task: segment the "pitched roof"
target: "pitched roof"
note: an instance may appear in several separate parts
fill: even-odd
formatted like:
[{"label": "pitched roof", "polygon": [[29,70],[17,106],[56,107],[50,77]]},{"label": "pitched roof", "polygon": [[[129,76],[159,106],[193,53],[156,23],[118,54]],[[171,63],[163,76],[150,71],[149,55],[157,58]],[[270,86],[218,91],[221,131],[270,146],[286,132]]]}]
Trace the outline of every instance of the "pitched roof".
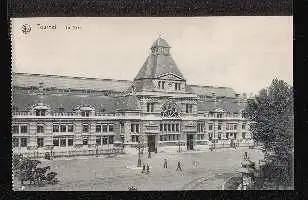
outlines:
[{"label": "pitched roof", "polygon": [[55,87],[53,88],[70,89],[85,90],[110,91],[121,92],[126,90],[130,85],[131,81],[124,80],[102,79],[95,78],[73,77],[66,76],[48,75],[36,74],[18,73],[14,73],[12,79],[12,85],[18,86],[25,87],[37,86],[38,88],[40,82],[44,83],[44,87],[50,88]]},{"label": "pitched roof", "polygon": [[66,111],[73,111],[73,110],[76,106],[85,104],[94,107],[99,113],[103,108],[105,112],[114,112],[115,110],[115,98],[111,96],[94,96],[82,95],[84,96],[78,95],[51,95],[51,94],[44,96],[41,100],[38,95],[24,94],[17,94],[13,92],[12,98],[13,104],[13,105],[18,107],[17,108],[20,110],[25,110],[30,106],[37,103],[42,102],[50,106],[52,110],[59,110],[57,109],[62,108]]},{"label": "pitched roof", "polygon": [[213,112],[216,110],[222,109],[223,110],[226,112],[233,113],[240,113],[241,110],[245,108],[245,104],[240,104],[235,101],[235,99],[230,99],[226,98],[224,99],[220,99],[215,102],[212,100],[199,100],[197,105],[198,107],[198,112]]},{"label": "pitched roof", "polygon": [[204,96],[211,96],[211,93],[214,92],[217,97],[227,97],[234,98],[236,94],[236,93],[232,88],[224,87],[218,87],[206,86],[190,85],[191,88],[196,94]]},{"label": "pitched roof", "polygon": [[140,102],[138,98],[134,95],[130,94],[130,95],[119,97],[117,97],[116,104],[116,108],[117,110],[130,111],[136,111],[141,110]]},{"label": "pitched roof", "polygon": [[[177,76],[182,79],[185,79],[183,75],[178,68],[175,62],[169,53],[154,53],[152,52],[148,57],[140,70],[137,75],[135,79],[136,80],[140,79],[153,78],[157,78],[161,75],[171,73]],[[162,38],[158,38],[153,44],[151,48],[160,47],[164,47],[169,49],[170,47],[167,42],[163,39]]]}]

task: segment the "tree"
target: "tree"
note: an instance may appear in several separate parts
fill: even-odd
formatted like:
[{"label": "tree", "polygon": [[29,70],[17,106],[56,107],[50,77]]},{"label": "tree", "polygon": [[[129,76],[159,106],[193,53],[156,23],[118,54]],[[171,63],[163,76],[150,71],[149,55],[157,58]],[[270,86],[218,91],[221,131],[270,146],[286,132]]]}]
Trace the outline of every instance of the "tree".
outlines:
[{"label": "tree", "polygon": [[270,177],[279,185],[287,186],[291,184],[293,177],[293,166],[294,144],[294,123],[293,100],[293,88],[283,81],[282,80],[274,79],[268,88],[260,90],[259,94],[252,100],[248,100],[245,112],[246,117],[252,121],[252,123],[250,127],[253,135],[254,140],[261,143],[268,169],[272,172]]}]

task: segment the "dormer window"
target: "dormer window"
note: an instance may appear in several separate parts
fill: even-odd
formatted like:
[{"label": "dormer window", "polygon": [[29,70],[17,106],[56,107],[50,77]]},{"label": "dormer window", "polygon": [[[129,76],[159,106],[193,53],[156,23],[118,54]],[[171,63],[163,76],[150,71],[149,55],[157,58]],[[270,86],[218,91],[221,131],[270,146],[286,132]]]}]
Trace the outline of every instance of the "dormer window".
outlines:
[{"label": "dormer window", "polygon": [[39,103],[37,104],[32,107],[33,111],[34,112],[36,116],[46,116],[48,110],[50,110],[49,106],[46,105],[42,103]]},{"label": "dormer window", "polygon": [[81,116],[85,117],[89,117],[90,113],[90,111],[82,111],[81,114]]},{"label": "dormer window", "polygon": [[35,113],[36,111],[36,116],[46,116],[46,110],[36,110]]},{"label": "dormer window", "polygon": [[177,90],[181,90],[181,83],[176,83],[175,84],[174,83],[175,87],[176,92]]}]

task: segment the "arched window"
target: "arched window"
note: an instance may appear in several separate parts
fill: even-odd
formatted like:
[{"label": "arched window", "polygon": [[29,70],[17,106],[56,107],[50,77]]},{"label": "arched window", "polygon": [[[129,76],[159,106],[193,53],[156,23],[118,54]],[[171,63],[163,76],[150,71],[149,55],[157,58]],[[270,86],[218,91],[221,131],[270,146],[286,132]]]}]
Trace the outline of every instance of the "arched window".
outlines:
[{"label": "arched window", "polygon": [[172,102],[168,102],[164,104],[163,103],[161,114],[162,117],[179,117],[180,115],[181,110],[179,106],[176,103]]}]

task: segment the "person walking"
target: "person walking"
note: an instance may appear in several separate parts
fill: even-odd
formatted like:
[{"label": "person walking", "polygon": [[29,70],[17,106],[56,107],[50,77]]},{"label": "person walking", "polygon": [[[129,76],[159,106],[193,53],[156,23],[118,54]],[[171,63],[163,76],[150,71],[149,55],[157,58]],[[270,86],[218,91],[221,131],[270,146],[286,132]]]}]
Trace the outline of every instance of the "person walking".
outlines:
[{"label": "person walking", "polygon": [[148,154],[148,158],[151,158],[151,152],[149,150]]},{"label": "person walking", "polygon": [[167,159],[164,159],[164,168],[167,168]]},{"label": "person walking", "polygon": [[178,163],[176,171],[180,170],[181,171],[182,171],[181,166],[181,164],[179,160]]},{"label": "person walking", "polygon": [[146,171],[146,167],[144,163],[143,166],[142,173],[145,173]]},{"label": "person walking", "polygon": [[150,173],[149,165],[147,163],[147,174]]}]

